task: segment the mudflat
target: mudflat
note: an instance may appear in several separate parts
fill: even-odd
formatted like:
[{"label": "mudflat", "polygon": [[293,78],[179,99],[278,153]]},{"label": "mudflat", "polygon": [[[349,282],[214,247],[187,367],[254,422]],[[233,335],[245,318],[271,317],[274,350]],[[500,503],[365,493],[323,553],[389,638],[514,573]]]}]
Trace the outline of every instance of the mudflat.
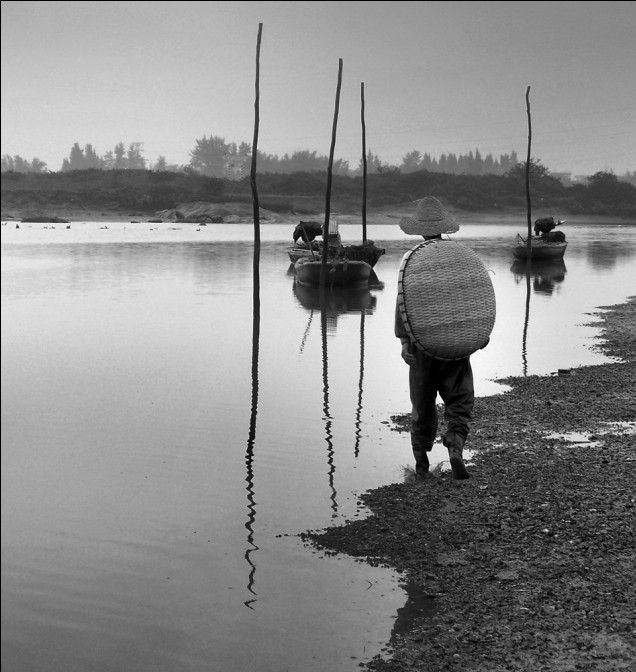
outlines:
[{"label": "mudflat", "polygon": [[[527,672],[552,671],[614,672],[636,668],[636,302],[634,295],[623,305],[599,307],[602,330],[595,347],[612,359],[611,363],[574,369],[551,376],[514,377],[501,381],[512,387],[508,393],[477,399],[468,446],[476,452],[469,464],[470,480],[456,482],[448,472],[436,471],[423,480],[406,473],[404,481],[364,493],[361,498],[371,515],[334,528],[302,534],[307,543],[332,554],[345,553],[363,562],[395,568],[403,577],[409,600],[399,612],[385,652],[363,667],[371,671],[394,672],[398,670],[495,672],[511,670]],[[390,417],[394,431],[408,432],[409,413]]]}]

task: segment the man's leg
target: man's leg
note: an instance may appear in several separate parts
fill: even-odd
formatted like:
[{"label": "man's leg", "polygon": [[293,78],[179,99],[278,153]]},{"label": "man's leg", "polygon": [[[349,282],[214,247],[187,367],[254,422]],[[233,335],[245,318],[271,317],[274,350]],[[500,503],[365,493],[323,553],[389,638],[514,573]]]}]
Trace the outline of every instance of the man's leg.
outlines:
[{"label": "man's leg", "polygon": [[448,450],[453,476],[458,479],[466,479],[470,477],[463,460],[463,449],[469,430],[469,423],[473,416],[474,400],[474,388],[472,371],[469,358],[459,360],[448,362],[440,362],[439,369],[439,378],[440,394],[445,404],[445,418],[447,426],[443,441]]},{"label": "man's leg", "polygon": [[436,404],[437,392],[434,373],[432,370],[433,360],[420,351],[416,351],[417,363],[409,368],[409,378],[410,396],[412,405],[411,424],[411,443],[416,466],[416,474],[425,475],[429,468],[429,461],[427,453],[431,451],[437,434],[438,424],[438,417]]}]

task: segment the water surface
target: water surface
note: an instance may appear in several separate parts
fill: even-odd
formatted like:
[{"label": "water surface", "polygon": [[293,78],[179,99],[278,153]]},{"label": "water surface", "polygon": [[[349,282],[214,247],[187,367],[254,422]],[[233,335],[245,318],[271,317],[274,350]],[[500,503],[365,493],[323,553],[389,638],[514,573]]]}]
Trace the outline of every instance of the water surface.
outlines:
[{"label": "water surface", "polygon": [[[206,671],[354,670],[381,650],[407,597],[397,575],[344,558],[322,557],[302,544],[297,535],[363,514],[356,494],[400,479],[411,460],[408,436],[391,431],[389,415],[409,410],[407,374],[393,330],[395,292],[401,256],[418,241],[393,226],[370,226],[368,235],[388,250],[376,266],[377,279],[367,290],[329,294],[323,307],[316,292],[296,286],[285,250],[294,225],[262,225],[258,301],[254,300],[252,225],[189,225],[86,222],[52,226],[2,224],[2,662],[7,670],[100,672],[109,670]],[[472,357],[478,396],[505,391],[496,379],[510,375],[550,375],[560,369],[609,361],[591,348],[598,334],[597,307],[623,302],[636,288],[636,226],[591,226],[583,220],[569,223],[565,261],[534,270],[530,279],[512,261],[511,247],[518,225],[463,225],[454,239],[472,246],[490,271],[497,299],[497,319],[489,346]],[[342,226],[344,241],[358,241],[358,227]],[[446,457],[438,444],[433,459]]]}]

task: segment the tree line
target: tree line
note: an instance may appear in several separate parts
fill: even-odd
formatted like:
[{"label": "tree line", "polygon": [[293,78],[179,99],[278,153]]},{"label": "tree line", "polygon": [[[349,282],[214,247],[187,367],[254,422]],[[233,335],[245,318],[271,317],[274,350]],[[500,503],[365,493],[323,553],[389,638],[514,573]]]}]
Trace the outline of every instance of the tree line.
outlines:
[{"label": "tree line", "polygon": [[[169,164],[165,156],[159,156],[155,164],[151,164],[143,157],[142,143],[132,143],[127,146],[121,141],[111,150],[100,156],[90,143],[81,148],[78,142],[73,145],[67,158],[62,161],[61,172],[95,169],[100,170],[152,170],[158,172],[172,172],[195,173],[210,177],[239,180],[249,173],[251,162],[251,144],[244,142],[237,144],[218,136],[203,137],[195,141],[195,147],[191,150],[189,163],[184,165]],[[439,158],[416,150],[409,151],[397,166],[383,162],[371,150],[366,153],[367,174],[397,173],[406,174],[425,170],[431,172],[455,175],[505,175],[520,162],[515,151],[495,157],[491,154],[484,155],[477,149],[466,154],[443,153]],[[259,150],[257,156],[258,173],[290,174],[304,172],[326,172],[329,161],[328,157],[309,150],[300,150],[282,156],[264,153]],[[30,161],[18,156],[2,155],[1,160],[1,172],[38,173],[49,172],[47,164],[37,158]],[[363,163],[361,158],[358,166],[352,169],[348,161],[335,158],[332,167],[333,174],[354,177],[362,174]],[[636,171],[627,172],[619,178],[636,186]],[[567,176],[558,176],[565,181],[569,181]]]},{"label": "tree line", "polygon": [[[2,211],[36,207],[51,210],[72,205],[80,208],[152,213],[175,208],[181,203],[203,201],[216,203],[252,201],[251,178],[231,179],[204,176],[194,170],[187,173],[139,169],[91,169],[52,173],[2,173]],[[427,194],[434,194],[448,205],[467,212],[524,212],[526,205],[526,162],[519,162],[504,175],[455,175],[424,170],[407,173],[388,171],[369,174],[367,178],[367,204],[369,208],[387,208],[416,200]],[[531,160],[529,168],[533,205],[545,214],[576,214],[617,216],[636,222],[636,186],[620,180],[611,172],[601,171],[589,177],[585,182],[566,186],[537,161]],[[268,210],[293,213],[310,218],[325,207],[326,175],[324,171],[290,173],[259,173],[258,185],[260,206]],[[334,211],[360,212],[362,206],[363,176],[333,175],[330,203]]]}]

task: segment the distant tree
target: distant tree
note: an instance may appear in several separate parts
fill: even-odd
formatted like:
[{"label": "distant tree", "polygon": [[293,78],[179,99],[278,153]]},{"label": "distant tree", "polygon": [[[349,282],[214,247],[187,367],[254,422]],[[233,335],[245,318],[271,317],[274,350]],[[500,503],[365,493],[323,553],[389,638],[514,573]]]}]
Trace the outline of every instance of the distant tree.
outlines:
[{"label": "distant tree", "polygon": [[34,157],[31,162],[31,168],[29,172],[37,173],[41,173],[45,172],[47,168],[47,164],[36,157]]},{"label": "distant tree", "polygon": [[500,156],[499,163],[502,174],[506,174],[510,170],[519,163],[516,151],[512,151],[510,155],[505,154]]},{"label": "distant tree", "polygon": [[1,160],[0,166],[1,172],[14,172],[15,161],[13,157],[9,155],[2,155]]},{"label": "distant tree", "polygon": [[95,169],[99,169],[103,168],[103,162],[96,152],[91,144],[86,144],[84,150],[84,168],[89,169],[93,168]]},{"label": "distant tree", "polygon": [[243,142],[238,146],[234,143],[228,144],[226,153],[224,159],[224,177],[231,179],[240,179],[246,175],[249,171],[249,167],[251,159],[251,144]]},{"label": "distant tree", "polygon": [[154,171],[159,172],[163,172],[167,170],[167,164],[166,157],[162,155],[160,156],[159,156],[156,163],[152,167]]},{"label": "distant tree", "polygon": [[[529,173],[530,179],[534,181],[541,180],[549,176],[549,172],[547,168],[540,163],[540,161],[531,158],[530,160]],[[526,174],[526,162],[519,162],[507,171],[506,177],[511,180],[525,180]]]},{"label": "distant tree", "polygon": [[69,171],[77,170],[81,170],[85,168],[85,158],[84,153],[77,142],[72,146],[68,160],[64,162],[63,169]]},{"label": "distant tree", "polygon": [[133,170],[142,170],[146,168],[146,161],[137,145],[135,143],[131,143],[127,151],[126,164],[126,168]]},{"label": "distant tree", "polygon": [[623,181],[631,184],[636,187],[636,170],[634,171],[627,171],[622,175],[621,175],[619,179]]},{"label": "distant tree", "polygon": [[42,173],[46,171],[47,164],[36,157],[30,162],[18,155],[13,156],[7,155],[3,155],[1,159],[1,172],[38,173]]},{"label": "distant tree", "polygon": [[636,187],[624,181],[619,181],[618,177],[611,172],[600,171],[596,173],[588,178],[587,195],[587,199],[591,202],[598,202],[606,204],[613,203],[629,203],[636,204]]},{"label": "distant tree", "polygon": [[204,137],[196,140],[196,146],[190,153],[191,158],[189,166],[204,175],[220,178],[224,176],[226,162],[228,154],[236,153],[236,147],[232,148],[231,144],[226,143],[225,139],[217,136],[211,136],[210,138]]},{"label": "distant tree", "polygon": [[422,157],[421,153],[417,150],[413,150],[405,155],[402,159],[402,163],[400,167],[402,172],[405,173],[414,172],[420,170],[420,165],[422,161]]},{"label": "distant tree", "polygon": [[102,161],[104,169],[109,170],[113,170],[115,166],[115,158],[114,154],[112,150],[108,150],[103,156]]},{"label": "distant tree", "polygon": [[123,169],[127,168],[126,151],[125,147],[123,142],[119,142],[114,149],[114,158],[113,169]]},{"label": "distant tree", "polygon": [[[382,164],[381,160],[378,156],[373,154],[370,148],[367,152],[367,156],[366,160],[367,164],[367,174],[377,173],[381,172]],[[362,171],[362,158],[359,162],[360,171]]]},{"label": "distant tree", "polygon": [[426,170],[429,172],[433,172],[434,167],[436,167],[437,163],[433,157],[430,154],[426,153],[422,156],[420,163],[420,170]]},{"label": "distant tree", "polygon": [[468,174],[473,175],[478,175],[483,174],[484,163],[481,154],[477,148],[473,156],[472,152],[469,153],[468,162],[469,167]]},{"label": "distant tree", "polygon": [[485,158],[483,164],[483,174],[497,174],[498,172],[496,166],[495,161],[492,154],[488,154]]}]

